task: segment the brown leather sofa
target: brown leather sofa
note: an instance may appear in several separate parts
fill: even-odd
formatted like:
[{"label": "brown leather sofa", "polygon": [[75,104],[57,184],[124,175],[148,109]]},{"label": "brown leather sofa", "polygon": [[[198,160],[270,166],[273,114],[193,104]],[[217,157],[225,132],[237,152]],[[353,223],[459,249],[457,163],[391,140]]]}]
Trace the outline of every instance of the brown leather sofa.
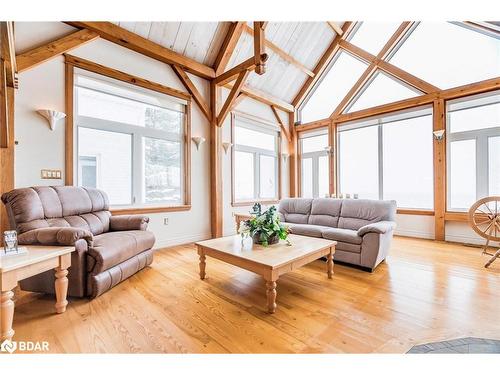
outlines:
[{"label": "brown leather sofa", "polygon": [[[71,265],[68,276],[69,281],[68,296],[87,297],[95,298],[152,263],[155,236],[146,230],[150,218],[140,215],[124,215],[112,216],[109,210],[109,202],[106,193],[97,189],[69,186],[19,188],[4,194],[1,198],[6,207],[9,217],[11,229],[17,230],[19,245],[58,245],[75,246],[76,251],[72,253]],[[22,289],[35,292],[54,293],[54,272],[50,271],[25,280],[20,283]]]}]

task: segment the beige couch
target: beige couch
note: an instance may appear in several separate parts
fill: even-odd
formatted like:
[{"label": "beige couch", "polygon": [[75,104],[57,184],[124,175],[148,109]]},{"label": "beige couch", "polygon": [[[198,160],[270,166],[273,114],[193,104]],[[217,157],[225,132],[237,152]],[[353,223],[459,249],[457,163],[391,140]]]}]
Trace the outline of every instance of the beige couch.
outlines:
[{"label": "beige couch", "polygon": [[[108,197],[104,192],[96,189],[68,186],[56,186],[52,187],[34,187],[17,189],[2,195],[2,200],[6,207],[9,216],[11,229],[17,230],[19,245],[59,245],[74,246],[76,250],[72,254],[68,277],[69,281],[68,295],[78,297],[96,297],[137,272],[152,263],[155,236],[146,230],[150,218],[140,215],[124,215],[112,216],[109,210]],[[50,293],[54,293],[54,272],[49,271],[22,281],[20,285],[23,290]]]},{"label": "beige couch", "polygon": [[291,230],[295,234],[316,237],[320,237],[337,241],[335,260],[360,266],[373,271],[377,265],[385,259],[389,251],[395,227],[396,201],[369,200],[363,199],[344,199],[322,198],[311,199],[301,198],[288,198],[281,201],[278,208],[280,218]]}]

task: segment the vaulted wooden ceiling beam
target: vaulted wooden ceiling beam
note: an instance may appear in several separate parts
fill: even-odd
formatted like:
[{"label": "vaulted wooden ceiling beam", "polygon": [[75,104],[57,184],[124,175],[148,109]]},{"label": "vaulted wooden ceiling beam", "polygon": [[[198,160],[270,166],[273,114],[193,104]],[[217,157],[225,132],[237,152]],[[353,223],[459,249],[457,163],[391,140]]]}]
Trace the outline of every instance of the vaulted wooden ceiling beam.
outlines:
[{"label": "vaulted wooden ceiling beam", "polygon": [[[291,104],[260,90],[247,86],[243,86],[241,93],[248,97],[261,102],[269,105],[273,105],[282,110],[289,113],[294,113],[294,108]],[[229,83],[224,85],[225,88],[232,89],[233,84]]]},{"label": "vaulted wooden ceiling beam", "polygon": [[[218,85],[222,86],[236,79],[239,74],[243,71],[250,70],[254,70],[256,67],[255,58],[251,57],[226,72],[215,78],[214,82]],[[263,61],[265,61],[269,58],[267,54],[264,54],[259,58]]]},{"label": "vaulted wooden ceiling beam", "polygon": [[249,74],[250,74],[250,70],[244,70],[239,73],[238,77],[227,98],[217,118],[217,126],[222,126],[226,117],[229,113],[233,107],[235,101],[238,97]]},{"label": "vaulted wooden ceiling beam", "polygon": [[135,51],[152,58],[172,65],[177,65],[189,72],[206,79],[213,79],[216,75],[213,68],[203,64],[140,36],[112,23],[108,22],[65,22],[68,24],[75,27],[88,29],[94,31],[101,37],[112,42]]},{"label": "vaulted wooden ceiling beam", "polygon": [[17,87],[17,67],[15,55],[14,34],[14,29],[13,22],[9,21],[10,22],[0,22],[0,45],[2,58],[5,62],[5,68],[6,70],[5,75],[6,83],[8,87]]},{"label": "vaulted wooden ceiling beam", "polygon": [[213,121],[212,120],[212,113],[209,106],[201,94],[187,74],[182,68],[176,65],[172,65],[172,68],[177,76],[183,84],[188,91],[192,96],[194,100],[200,108],[202,112],[209,122]]},{"label": "vaulted wooden ceiling beam", "polygon": [[[293,65],[309,76],[314,77],[314,73],[304,65],[290,55],[284,51],[278,46],[270,41],[266,39],[264,39],[265,46],[271,50],[279,56],[284,60]],[[244,26],[244,30],[248,35],[253,35],[254,31],[251,27],[246,24]]]},{"label": "vaulted wooden ceiling beam", "polygon": [[23,53],[16,56],[18,72],[22,72],[30,69],[51,59],[89,42],[99,38],[99,35],[93,31],[82,29],[71,34],[46,44]]},{"label": "vaulted wooden ceiling beam", "polygon": [[342,36],[344,32],[340,26],[336,23],[332,21],[327,21],[327,23],[330,27],[337,35]]},{"label": "vaulted wooden ceiling beam", "polygon": [[317,81],[323,71],[328,65],[340,47],[339,46],[339,42],[347,37],[354,27],[356,22],[345,22],[342,28],[342,36],[338,35],[334,38],[318,62],[313,70],[314,77],[309,77],[302,86],[296,95],[292,102],[293,107],[298,107],[303,101],[313,86]]},{"label": "vaulted wooden ceiling beam", "polygon": [[378,68],[417,89],[425,93],[427,93],[439,91],[439,88],[409,73],[362,49],[345,40],[339,41],[339,46],[343,49],[349,52],[371,64],[375,64]]},{"label": "vaulted wooden ceiling beam", "polygon": [[214,68],[216,75],[222,74],[225,70],[230,60],[234,50],[238,42],[246,24],[246,22],[239,21],[231,23],[230,27],[217,56],[214,64]]}]

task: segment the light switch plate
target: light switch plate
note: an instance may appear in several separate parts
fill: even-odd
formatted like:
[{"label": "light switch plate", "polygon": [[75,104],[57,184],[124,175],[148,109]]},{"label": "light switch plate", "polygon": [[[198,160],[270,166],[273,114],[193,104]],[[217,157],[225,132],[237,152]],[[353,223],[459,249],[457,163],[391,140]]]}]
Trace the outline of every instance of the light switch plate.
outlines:
[{"label": "light switch plate", "polygon": [[61,170],[43,169],[41,171],[41,178],[44,179],[60,179],[62,178],[62,174]]}]

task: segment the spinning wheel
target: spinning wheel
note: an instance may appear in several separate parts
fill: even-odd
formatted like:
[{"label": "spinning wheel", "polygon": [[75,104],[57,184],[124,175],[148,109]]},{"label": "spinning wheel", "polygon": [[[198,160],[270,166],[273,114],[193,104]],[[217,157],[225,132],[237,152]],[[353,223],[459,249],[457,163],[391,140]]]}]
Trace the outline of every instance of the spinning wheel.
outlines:
[{"label": "spinning wheel", "polygon": [[490,241],[495,241],[500,242],[500,196],[493,196],[491,197],[487,197],[479,200],[473,204],[469,211],[469,221],[473,230],[482,237],[486,239],[486,243],[483,249],[483,254],[491,255],[492,257],[485,265],[486,268],[490,266],[500,255],[500,249],[494,254],[487,252]]}]

